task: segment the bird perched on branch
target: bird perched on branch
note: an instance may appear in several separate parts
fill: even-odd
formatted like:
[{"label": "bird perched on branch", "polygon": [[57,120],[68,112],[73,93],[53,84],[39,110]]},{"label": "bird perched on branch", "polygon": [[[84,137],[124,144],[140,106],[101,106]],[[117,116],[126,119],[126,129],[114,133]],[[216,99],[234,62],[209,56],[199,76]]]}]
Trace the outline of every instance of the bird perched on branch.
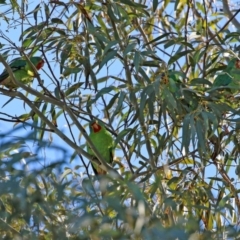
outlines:
[{"label": "bird perched on branch", "polygon": [[[34,77],[36,77],[36,73],[35,75],[33,68],[29,65],[31,64],[25,59],[21,58],[15,58],[10,62],[9,66],[11,69],[16,79],[24,84],[28,84],[32,82]],[[0,85],[2,85],[10,89],[14,89],[18,88],[18,85],[16,85],[9,75],[9,74],[6,68],[4,70],[0,76]],[[35,56],[37,57],[30,57],[30,60],[37,70],[39,70],[43,67],[44,63],[44,60],[40,57]]]},{"label": "bird perched on branch", "polygon": [[[96,149],[100,154],[105,162],[111,165],[113,161],[113,149],[114,141],[112,136],[109,131],[105,128],[105,126],[102,122],[94,120],[95,121],[90,122],[89,126],[90,128],[90,133],[89,137],[94,145]],[[104,175],[107,173],[98,165],[101,164],[99,160],[99,164],[96,163],[91,163],[95,175]],[[95,155],[90,146],[87,146],[87,150],[89,154],[95,156]]]},{"label": "bird perched on branch", "polygon": [[213,87],[225,87],[225,86],[230,88],[232,92],[236,92],[237,89],[240,90],[240,60],[236,58],[230,60],[225,70],[222,71],[216,78],[213,83]]}]

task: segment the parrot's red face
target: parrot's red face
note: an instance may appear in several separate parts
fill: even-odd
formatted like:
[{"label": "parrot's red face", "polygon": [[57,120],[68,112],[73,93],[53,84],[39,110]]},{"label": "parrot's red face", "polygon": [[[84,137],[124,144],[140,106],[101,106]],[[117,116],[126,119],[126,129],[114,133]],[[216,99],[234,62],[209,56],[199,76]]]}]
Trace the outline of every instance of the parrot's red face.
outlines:
[{"label": "parrot's red face", "polygon": [[39,70],[43,67],[44,63],[44,60],[43,59],[36,65],[36,69]]},{"label": "parrot's red face", "polygon": [[100,131],[101,130],[101,126],[98,124],[96,123],[98,122],[95,122],[91,124],[91,126],[94,132],[96,133]]},{"label": "parrot's red face", "polygon": [[240,69],[240,60],[237,59],[235,63],[235,67],[238,69]]}]

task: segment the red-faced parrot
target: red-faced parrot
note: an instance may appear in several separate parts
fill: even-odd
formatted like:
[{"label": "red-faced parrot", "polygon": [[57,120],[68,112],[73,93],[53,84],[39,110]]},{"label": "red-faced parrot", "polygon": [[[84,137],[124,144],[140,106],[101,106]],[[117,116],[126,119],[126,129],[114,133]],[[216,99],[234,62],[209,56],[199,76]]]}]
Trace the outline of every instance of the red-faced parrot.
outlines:
[{"label": "red-faced parrot", "polygon": [[237,89],[240,90],[240,60],[236,58],[233,58],[228,64],[225,70],[219,74],[216,78],[213,83],[213,87],[217,87],[226,86],[230,88],[231,88],[232,92],[236,91]]},{"label": "red-faced parrot", "polygon": [[[107,130],[102,122],[96,121],[92,121],[89,126],[90,128],[90,134],[89,136],[91,140],[95,147],[103,158],[103,160],[107,163],[111,165],[113,161],[113,149],[114,141],[112,136],[108,130]],[[92,167],[95,174],[96,175],[102,175],[107,174],[105,173],[107,172],[100,168],[98,164],[96,163],[92,163]],[[94,154],[92,150],[88,145],[87,148],[88,153],[94,156]]]},{"label": "red-faced parrot", "polygon": [[[12,70],[14,75],[16,79],[17,80],[25,84],[31,83],[32,82],[35,75],[33,70],[29,64],[27,60],[20,58],[14,58],[9,65]],[[10,89],[15,89],[18,87],[13,81],[9,75],[6,69],[4,69],[4,70],[0,76],[0,85],[4,85],[6,87]],[[44,64],[44,60],[40,57],[35,56],[37,57],[31,57],[30,60],[36,68],[38,71],[42,68]]]}]

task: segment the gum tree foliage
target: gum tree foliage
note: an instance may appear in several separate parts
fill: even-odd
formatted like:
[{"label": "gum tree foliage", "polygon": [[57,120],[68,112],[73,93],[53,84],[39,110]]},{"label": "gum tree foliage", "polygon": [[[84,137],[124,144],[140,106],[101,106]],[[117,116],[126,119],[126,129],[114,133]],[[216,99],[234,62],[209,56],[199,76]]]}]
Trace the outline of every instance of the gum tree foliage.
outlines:
[{"label": "gum tree foliage", "polygon": [[[216,3],[209,1],[132,1],[128,0],[86,1],[31,1],[2,0],[1,5],[0,59],[4,67],[16,56],[34,55],[43,57],[45,64],[31,87],[17,82],[20,87],[16,92],[1,88],[2,107],[0,114],[2,124],[10,121],[11,131],[1,130],[0,233],[3,239],[222,239],[227,236],[237,240],[240,205],[238,193],[239,155],[239,93],[227,87],[212,87],[212,83],[218,74],[225,69],[229,60],[238,57],[240,34],[240,11],[237,3],[224,0]],[[88,140],[88,122],[94,119],[104,120],[108,129],[114,136],[116,148],[113,166],[104,165],[104,159],[98,159],[109,174],[105,176],[95,177],[88,162],[95,160],[85,151]]]}]

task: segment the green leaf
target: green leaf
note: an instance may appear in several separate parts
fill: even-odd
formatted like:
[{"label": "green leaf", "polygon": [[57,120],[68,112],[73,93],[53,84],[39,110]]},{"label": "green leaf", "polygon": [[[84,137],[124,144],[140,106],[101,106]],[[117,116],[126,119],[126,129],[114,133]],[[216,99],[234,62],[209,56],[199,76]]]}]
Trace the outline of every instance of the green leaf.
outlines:
[{"label": "green leaf", "polygon": [[[119,22],[119,19],[116,17],[112,8],[112,5],[114,5],[114,4],[110,5],[112,4],[109,4],[107,6],[107,13],[110,18],[113,22]],[[118,41],[119,39],[119,37],[116,31],[114,31],[115,37]]]},{"label": "green leaf", "polygon": [[13,99],[14,101],[15,97],[11,97],[7,102],[2,105],[2,108],[12,101]]},{"label": "green leaf", "polygon": [[118,50],[110,50],[105,56],[101,62],[99,66],[99,70],[109,61],[115,58],[113,57],[116,57],[117,51]]},{"label": "green leaf", "polygon": [[59,28],[55,28],[54,31],[58,33],[59,33],[60,36],[65,37],[68,35],[66,34],[65,30]]},{"label": "green leaf", "polygon": [[155,12],[158,6],[158,0],[153,0],[153,12]]},{"label": "green leaf", "polygon": [[100,14],[97,16],[98,23],[100,24],[101,28],[108,37],[110,40],[109,31],[107,27],[106,24],[103,20],[103,19]]},{"label": "green leaf", "polygon": [[61,99],[61,96],[59,91],[59,87],[56,87],[54,90],[55,96],[57,99]]},{"label": "green leaf", "polygon": [[188,149],[190,142],[190,122],[191,116],[188,114],[187,114],[184,119],[183,122],[182,139],[182,143],[181,150],[185,149],[183,150],[187,153],[188,153]]},{"label": "green leaf", "polygon": [[121,91],[120,93],[120,97],[119,95],[117,106],[115,107],[115,111],[113,113],[111,118],[111,122],[113,121],[115,116],[121,111],[122,111],[123,103],[123,102],[125,99],[127,94],[125,92]]},{"label": "green leaf", "polygon": [[174,40],[168,40],[166,44],[164,46],[165,49],[169,48],[171,46],[176,44],[176,41]]},{"label": "green leaf", "polygon": [[61,19],[57,18],[53,18],[51,19],[52,23],[60,24],[64,24],[64,23]]},{"label": "green leaf", "polygon": [[85,82],[79,82],[74,84],[68,89],[67,90],[66,92],[65,90],[65,96],[69,96],[72,92],[74,92],[80,88],[84,83]]},{"label": "green leaf", "polygon": [[50,11],[48,5],[44,3],[45,14],[47,19],[49,19],[50,15]]},{"label": "green leaf", "polygon": [[130,52],[132,52],[133,48],[134,50],[137,44],[135,43],[131,43],[129,44],[128,44],[123,53],[123,57],[124,57]]},{"label": "green leaf", "polygon": [[222,73],[218,75],[214,81],[213,86],[216,87],[226,86],[231,83],[232,79],[232,77],[227,73]]},{"label": "green leaf", "polygon": [[147,61],[143,59],[142,60],[140,64],[142,66],[144,66],[149,67],[147,66],[152,67],[159,67],[160,66],[160,62],[157,60],[152,60],[154,61],[151,60]]},{"label": "green leaf", "polygon": [[167,103],[167,107],[173,112],[175,112],[172,110],[177,109],[177,104],[175,99],[173,95],[169,90],[170,89],[164,88],[163,91],[163,97],[166,103]]},{"label": "green leaf", "polygon": [[110,100],[107,106],[106,105],[106,110],[110,110],[117,99],[118,99],[120,92],[119,92],[115,94]]},{"label": "green leaf", "polygon": [[42,113],[45,114],[48,106],[47,102],[46,104],[45,102],[41,110]]},{"label": "green leaf", "polygon": [[127,5],[134,7],[138,8],[136,9],[141,8],[147,8],[147,6],[145,5],[140,4],[130,0],[122,0],[118,1],[120,2]]},{"label": "green leaf", "polygon": [[117,88],[113,86],[108,87],[104,88],[99,91],[98,92],[95,97],[93,101],[94,102],[96,102],[98,98],[102,97],[102,96],[111,92],[112,91],[118,90],[117,89]]},{"label": "green leaf", "polygon": [[115,40],[114,41],[110,41],[105,48],[103,54],[104,55],[108,52],[112,51],[114,49],[110,49],[114,46],[117,45],[119,41]]},{"label": "green leaf", "polygon": [[151,84],[151,80],[150,79],[146,73],[143,69],[144,68],[139,67],[139,69],[138,69],[140,74],[141,74],[143,78],[147,83]]},{"label": "green leaf", "polygon": [[37,39],[34,37],[30,37],[32,38],[28,38],[24,39],[23,44],[22,42],[22,46],[27,48],[28,47]]},{"label": "green leaf", "polygon": [[106,82],[109,78],[109,76],[104,76],[106,77],[99,78],[97,81],[98,85],[100,83]]},{"label": "green leaf", "polygon": [[196,134],[195,119],[193,119],[197,116],[191,115],[190,119],[190,123],[191,137],[193,148],[195,148],[195,143],[196,139],[195,138]]},{"label": "green leaf", "polygon": [[224,39],[225,42],[228,38],[237,38],[235,39],[239,40],[240,33],[238,32],[233,32],[226,34],[226,35]]},{"label": "green leaf", "polygon": [[202,119],[198,119],[196,122],[196,130],[198,141],[199,151],[203,153],[206,153],[206,137],[205,137],[206,135],[205,131],[207,130],[204,125],[202,121],[200,120]]},{"label": "green leaf", "polygon": [[155,93],[154,92],[154,90],[152,86],[153,85],[150,85],[148,86],[143,90],[141,94],[140,105],[140,116],[143,120],[144,118],[144,114],[143,116],[144,111],[147,101],[147,100],[151,94]]},{"label": "green leaf", "polygon": [[64,71],[62,73],[63,76],[66,77],[72,74],[76,74],[82,71],[82,68],[78,67],[63,67]]},{"label": "green leaf", "polygon": [[140,51],[136,51],[134,56],[134,60],[133,60],[136,71],[137,72],[138,72],[140,64],[141,56],[139,52]]},{"label": "green leaf", "polygon": [[180,52],[176,54],[169,59],[168,64],[169,65],[175,62],[182,57],[185,56],[190,53],[194,51],[192,50],[185,50],[187,51]]},{"label": "green leaf", "polygon": [[155,38],[142,46],[145,47],[150,44],[155,43],[155,45],[159,44],[157,42],[162,39],[167,37],[172,34],[170,33],[165,33],[161,35],[160,36]]},{"label": "green leaf", "polygon": [[128,181],[127,184],[129,190],[133,196],[134,199],[138,201],[140,200],[144,201],[144,197],[142,191],[140,191],[139,187],[135,184],[131,182]]},{"label": "green leaf", "polygon": [[117,146],[120,141],[128,134],[133,132],[134,130],[130,128],[129,128],[122,130],[120,133],[119,132],[115,141],[115,146]]},{"label": "green leaf", "polygon": [[195,86],[201,84],[212,86],[212,84],[209,80],[201,78],[195,78],[191,80],[190,84],[191,86]]},{"label": "green leaf", "polygon": [[[37,23],[38,19],[38,18],[37,14],[39,10],[41,10],[40,4],[38,4],[34,9],[32,12],[34,17],[35,22]],[[30,13],[29,12],[29,14],[30,14]]]},{"label": "green leaf", "polygon": [[153,120],[154,119],[155,107],[153,103],[155,100],[155,95],[153,94],[151,95],[150,95],[147,101],[147,102],[149,113],[150,120]]}]

